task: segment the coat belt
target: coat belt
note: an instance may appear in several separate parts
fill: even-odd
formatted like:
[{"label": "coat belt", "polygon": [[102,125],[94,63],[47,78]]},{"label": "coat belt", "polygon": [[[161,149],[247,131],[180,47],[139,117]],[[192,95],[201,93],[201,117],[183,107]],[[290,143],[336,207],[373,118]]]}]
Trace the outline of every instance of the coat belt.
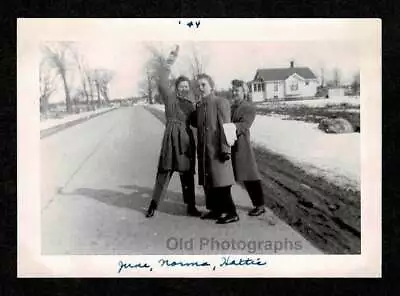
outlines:
[{"label": "coat belt", "polygon": [[[181,128],[179,128],[178,131],[178,144],[179,154],[183,154],[184,152],[183,145],[183,141],[184,141],[181,133],[183,132]],[[185,125],[186,127],[186,123],[183,121],[175,119],[168,119],[167,122],[167,124],[174,124]]]},{"label": "coat belt", "polygon": [[176,119],[168,119],[167,121],[167,125],[169,123],[171,123],[186,124],[184,121]]}]

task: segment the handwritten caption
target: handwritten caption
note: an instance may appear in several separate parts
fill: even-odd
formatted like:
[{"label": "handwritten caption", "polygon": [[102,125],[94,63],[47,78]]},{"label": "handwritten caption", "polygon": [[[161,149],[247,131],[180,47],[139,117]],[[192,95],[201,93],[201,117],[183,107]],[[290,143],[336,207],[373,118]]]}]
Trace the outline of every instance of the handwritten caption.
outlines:
[{"label": "handwritten caption", "polygon": [[192,28],[196,29],[199,28],[200,24],[200,20],[196,21],[191,21],[183,22],[180,20],[177,22],[180,24],[186,25],[188,28]]},{"label": "handwritten caption", "polygon": [[232,258],[229,256],[222,256],[220,264],[212,264],[208,261],[198,261],[174,260],[162,258],[157,262],[157,266],[154,267],[148,263],[144,262],[133,263],[121,261],[118,262],[118,273],[130,270],[146,270],[153,271],[156,267],[163,268],[170,268],[170,269],[186,267],[197,268],[210,268],[213,272],[218,268],[223,268],[235,266],[237,267],[252,266],[259,267],[266,266],[267,262],[262,260],[259,258],[254,259],[246,257],[247,258]]}]

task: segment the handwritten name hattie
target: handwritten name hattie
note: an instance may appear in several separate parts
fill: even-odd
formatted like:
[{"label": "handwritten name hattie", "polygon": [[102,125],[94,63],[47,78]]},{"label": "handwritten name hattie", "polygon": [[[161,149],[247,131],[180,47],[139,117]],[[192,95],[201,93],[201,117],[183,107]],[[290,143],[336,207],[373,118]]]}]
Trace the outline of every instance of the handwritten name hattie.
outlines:
[{"label": "handwritten name hattie", "polygon": [[[216,265],[212,265],[209,261],[202,261],[172,260],[163,258],[163,259],[158,260],[158,267],[165,268],[174,268],[189,267],[193,268],[212,267],[212,271],[216,269]],[[263,261],[259,258],[255,259],[249,258],[232,258],[229,256],[223,256],[221,261],[218,267],[225,267],[234,266],[238,267],[247,266],[258,266],[258,267],[267,265],[267,261]],[[122,273],[120,272],[133,269],[147,269],[153,272],[153,267],[149,264],[145,262],[133,263],[119,261],[118,266],[118,273]]]}]

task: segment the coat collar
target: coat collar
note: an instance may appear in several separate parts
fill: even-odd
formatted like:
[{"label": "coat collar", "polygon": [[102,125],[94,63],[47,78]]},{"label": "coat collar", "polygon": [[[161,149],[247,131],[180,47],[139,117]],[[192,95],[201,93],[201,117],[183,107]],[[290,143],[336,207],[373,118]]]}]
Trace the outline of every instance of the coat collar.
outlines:
[{"label": "coat collar", "polygon": [[177,94],[177,98],[180,100],[183,100],[191,103],[194,104],[194,100],[193,102],[189,97],[182,97],[178,95]]},{"label": "coat collar", "polygon": [[232,109],[236,109],[235,110],[237,109],[244,104],[245,100],[242,100],[238,102],[234,102],[232,105]]},{"label": "coat collar", "polygon": [[240,101],[236,103],[236,102],[231,105],[231,109],[232,113],[231,116],[233,117],[237,115],[238,111],[243,104],[244,104],[244,100],[242,100]]},{"label": "coat collar", "polygon": [[202,98],[201,99],[198,104],[200,105],[204,105],[205,104],[211,100],[216,98],[215,94],[213,93],[212,92],[209,96]]}]

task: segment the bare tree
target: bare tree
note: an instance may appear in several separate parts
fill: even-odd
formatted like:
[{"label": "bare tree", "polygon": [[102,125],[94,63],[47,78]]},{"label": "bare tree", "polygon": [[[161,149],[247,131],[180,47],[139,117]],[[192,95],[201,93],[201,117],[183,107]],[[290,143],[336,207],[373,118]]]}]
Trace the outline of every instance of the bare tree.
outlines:
[{"label": "bare tree", "polygon": [[101,88],[102,94],[104,98],[108,105],[110,103],[109,92],[109,84],[113,78],[114,77],[114,73],[112,71],[105,69],[103,69],[101,73],[101,78],[102,86]]},{"label": "bare tree", "polygon": [[200,50],[194,43],[191,48],[191,51],[188,59],[189,71],[191,75],[191,83],[193,91],[193,94],[195,98],[195,101],[199,101],[200,93],[196,79],[199,74],[206,73],[207,69],[208,62],[209,60],[205,53]]},{"label": "bare tree", "polygon": [[90,109],[94,108],[94,101],[95,85],[95,72],[93,69],[89,69],[89,68],[85,70],[88,84],[89,103]]},{"label": "bare tree", "polygon": [[84,57],[76,50],[72,50],[72,54],[76,62],[78,70],[80,74],[80,78],[81,82],[82,90],[81,94],[86,98],[86,104],[89,105],[89,98],[91,91],[92,93],[91,87],[90,74],[87,67]]},{"label": "bare tree", "polygon": [[145,63],[143,72],[145,77],[139,83],[140,92],[142,96],[146,97],[149,104],[153,104],[155,100],[155,97],[159,95],[157,87],[157,74],[161,67],[165,66],[165,63],[167,63],[161,52],[161,49],[158,49],[156,45],[149,44],[145,44],[145,49],[150,53],[150,57]]},{"label": "bare tree", "polygon": [[155,89],[155,84],[153,78],[153,74],[150,68],[148,67],[146,67],[145,79],[146,95],[147,95],[149,104],[153,104],[153,100],[155,93],[154,95]]},{"label": "bare tree", "polygon": [[341,73],[339,69],[337,68],[336,67],[333,71],[333,82],[335,87],[337,87],[341,86]]},{"label": "bare tree", "polygon": [[321,87],[324,87],[325,83],[325,72],[324,67],[322,67],[320,68],[321,82]]},{"label": "bare tree", "polygon": [[43,58],[39,66],[39,72],[40,94],[40,112],[46,114],[48,110],[48,105],[50,96],[55,92],[57,88],[55,82],[56,77],[57,77],[52,69],[47,64],[47,60]]},{"label": "bare tree", "polygon": [[93,72],[92,79],[96,89],[97,97],[97,105],[100,106],[101,104],[101,98],[100,85],[101,87],[100,73],[99,69],[95,69]]},{"label": "bare tree", "polygon": [[99,106],[103,103],[102,102],[101,98],[103,97],[105,102],[109,104],[109,96],[108,91],[109,83],[112,79],[114,75],[113,72],[107,69],[94,69],[91,76],[91,80],[92,80],[95,86],[97,93],[97,103]]},{"label": "bare tree", "polygon": [[70,52],[71,47],[72,43],[70,42],[55,42],[53,43],[48,43],[42,47],[43,52],[51,65],[56,69],[58,74],[61,78],[63,83],[65,94],[65,99],[67,112],[70,113],[72,112],[72,104],[70,94],[70,90],[69,86],[67,82],[67,73],[70,68],[70,62],[68,56]]},{"label": "bare tree", "polygon": [[360,72],[357,72],[353,77],[353,81],[351,87],[352,85],[352,90],[355,95],[359,95],[360,93]]},{"label": "bare tree", "polygon": [[144,74],[144,78],[139,83],[140,92],[142,96],[146,97],[149,104],[153,104],[155,100],[155,98],[158,94],[157,87],[155,79],[155,73],[153,69],[152,70],[151,65],[146,65],[145,67]]},{"label": "bare tree", "polygon": [[206,68],[208,63],[208,60],[205,55],[201,53],[201,51],[195,46],[197,45],[192,45],[191,52],[189,59],[190,70],[192,77],[194,81],[198,75],[206,72]]}]

